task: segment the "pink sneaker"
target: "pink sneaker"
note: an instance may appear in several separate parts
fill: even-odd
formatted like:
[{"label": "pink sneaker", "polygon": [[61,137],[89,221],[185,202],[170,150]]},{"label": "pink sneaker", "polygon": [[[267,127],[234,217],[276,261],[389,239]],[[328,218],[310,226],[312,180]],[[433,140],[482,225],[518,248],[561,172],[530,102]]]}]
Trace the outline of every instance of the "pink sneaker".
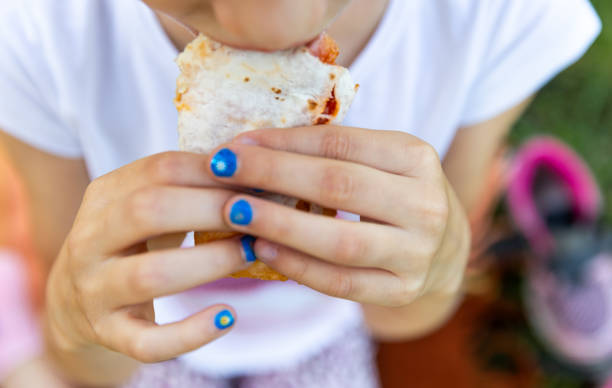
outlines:
[{"label": "pink sneaker", "polygon": [[587,166],[578,155],[558,140],[547,137],[537,137],[522,146],[514,158],[508,186],[507,201],[511,215],[520,232],[527,238],[534,252],[540,256],[547,256],[555,249],[551,226],[570,226],[576,224],[591,225],[595,223],[600,215],[602,204],[601,195],[595,180]]},{"label": "pink sneaker", "polygon": [[550,138],[537,138],[524,145],[516,155],[508,191],[508,203],[511,214],[519,231],[524,235],[537,258],[527,264],[527,279],[525,283],[524,296],[528,318],[538,336],[551,352],[559,359],[570,366],[593,375],[603,374],[612,363],[612,239],[608,238],[599,230],[597,223],[602,205],[600,192],[590,172],[582,160],[572,151],[560,142]]}]

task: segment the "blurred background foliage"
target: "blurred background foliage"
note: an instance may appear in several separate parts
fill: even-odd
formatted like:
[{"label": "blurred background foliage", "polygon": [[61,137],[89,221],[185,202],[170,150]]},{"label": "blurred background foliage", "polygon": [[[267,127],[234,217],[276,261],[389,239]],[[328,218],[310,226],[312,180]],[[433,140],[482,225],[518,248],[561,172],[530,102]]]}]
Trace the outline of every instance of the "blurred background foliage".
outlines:
[{"label": "blurred background foliage", "polygon": [[[591,0],[603,23],[602,33],[585,56],[555,79],[540,92],[526,114],[519,122],[510,136],[511,143],[517,146],[533,135],[550,134],[567,143],[586,160],[596,177],[604,196],[605,206],[604,220],[608,226],[612,225],[612,0]],[[493,338],[511,333],[509,337],[520,343],[527,343],[532,349],[530,354],[538,360],[540,372],[537,387],[552,388],[583,388],[597,386],[594,382],[583,378],[566,366],[547,356],[546,352],[521,315],[517,314],[514,320],[504,319],[505,329],[489,331]],[[521,269],[501,269],[501,277],[502,301],[498,301],[494,310],[489,312],[488,317],[499,316],[500,305],[518,308],[523,305],[520,291],[523,278]],[[490,337],[486,342],[491,344]]]},{"label": "blurred background foliage", "polygon": [[584,158],[592,169],[604,194],[606,204],[605,219],[608,224],[612,224],[612,0],[591,0],[603,22],[602,33],[588,53],[577,63],[558,77],[541,91],[533,104],[511,135],[512,144],[518,145],[530,136],[543,133],[555,136],[569,144]]}]

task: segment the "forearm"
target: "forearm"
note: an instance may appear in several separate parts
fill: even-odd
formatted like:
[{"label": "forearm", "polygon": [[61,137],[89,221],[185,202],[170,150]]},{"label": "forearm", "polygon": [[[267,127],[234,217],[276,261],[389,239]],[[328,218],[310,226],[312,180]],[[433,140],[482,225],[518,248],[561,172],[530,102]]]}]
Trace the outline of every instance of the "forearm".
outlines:
[{"label": "forearm", "polygon": [[7,388],[39,387],[52,388],[71,388],[68,384],[62,380],[46,359],[42,358],[36,358],[20,366],[14,370],[2,381],[0,381],[0,386]]},{"label": "forearm", "polygon": [[408,305],[400,307],[387,307],[362,304],[365,320],[367,325],[374,337],[384,340],[401,340],[421,337],[435,330],[445,323],[452,315],[461,301],[461,287],[470,245],[470,230],[466,215],[459,200],[448,183],[447,188],[449,195],[449,216],[445,239],[446,243],[441,246],[438,256],[445,263],[436,267],[440,269],[429,274],[430,284],[425,287],[430,290]]},{"label": "forearm", "polygon": [[367,327],[374,338],[384,341],[394,341],[414,339],[422,337],[440,328],[454,313],[461,299],[460,294],[451,295],[431,293],[419,299],[408,306],[397,308],[391,308],[373,305],[362,305]]},{"label": "forearm", "polygon": [[[66,380],[79,387],[113,387],[127,381],[139,366],[138,362],[124,355],[91,343],[84,343],[74,336],[74,333],[80,330],[93,331],[93,327],[73,327],[61,311],[78,311],[79,307],[73,297],[61,297],[68,294],[66,289],[72,285],[53,276],[60,269],[64,261],[58,260],[54,265],[47,287],[47,307],[44,317],[43,327],[46,344],[47,356]],[[84,324],[90,326],[90,322]]]},{"label": "forearm", "polygon": [[82,348],[72,348],[59,344],[54,340],[48,339],[47,356],[60,372],[64,380],[70,382],[71,386],[84,387],[115,387],[127,382],[140,365],[138,362],[126,356],[95,345]]}]

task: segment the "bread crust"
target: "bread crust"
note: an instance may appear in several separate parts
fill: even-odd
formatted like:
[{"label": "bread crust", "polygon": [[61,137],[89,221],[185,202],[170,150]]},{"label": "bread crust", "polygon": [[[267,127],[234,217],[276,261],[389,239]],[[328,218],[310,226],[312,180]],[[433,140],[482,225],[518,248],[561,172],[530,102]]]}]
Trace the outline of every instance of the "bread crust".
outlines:
[{"label": "bread crust", "polygon": [[[285,281],[289,279],[285,276],[280,274],[269,267],[261,261],[257,260],[247,269],[232,274],[231,277],[236,278],[252,278],[264,280],[272,280]],[[194,237],[195,243],[196,245],[208,243],[237,236],[240,233],[232,232],[195,232]]]},{"label": "bread crust", "polygon": [[[236,278],[251,278],[263,280],[286,281],[288,278],[274,270],[261,261],[256,260],[251,266],[244,270],[232,274],[231,277]],[[234,232],[203,232],[195,232],[194,237],[195,245],[204,244],[241,235],[240,233]],[[305,201],[300,200],[295,203],[294,208],[301,211],[314,212],[330,217],[335,217],[338,211],[327,208],[321,208],[313,205]]]}]

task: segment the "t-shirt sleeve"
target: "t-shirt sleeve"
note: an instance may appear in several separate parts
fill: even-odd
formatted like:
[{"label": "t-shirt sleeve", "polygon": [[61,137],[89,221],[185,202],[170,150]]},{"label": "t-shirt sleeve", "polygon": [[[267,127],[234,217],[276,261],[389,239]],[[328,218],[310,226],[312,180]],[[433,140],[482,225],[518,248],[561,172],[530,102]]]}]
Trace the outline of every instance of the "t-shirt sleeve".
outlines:
[{"label": "t-shirt sleeve", "polygon": [[510,0],[512,1],[490,3],[504,4],[493,11],[489,19],[491,35],[487,38],[488,42],[483,54],[480,68],[472,83],[472,87],[466,102],[462,122],[463,127],[488,120],[502,113],[528,98],[560,72],[580,58],[594,41],[601,29],[601,23],[595,11],[588,0]]},{"label": "t-shirt sleeve", "polygon": [[43,151],[67,158],[76,158],[81,156],[81,148],[76,131],[70,127],[64,107],[67,103],[60,92],[62,86],[58,80],[64,78],[58,75],[61,69],[55,68],[58,62],[47,44],[50,37],[41,35],[34,15],[30,14],[25,5],[19,1],[17,5],[0,10],[0,129],[5,132]]}]

